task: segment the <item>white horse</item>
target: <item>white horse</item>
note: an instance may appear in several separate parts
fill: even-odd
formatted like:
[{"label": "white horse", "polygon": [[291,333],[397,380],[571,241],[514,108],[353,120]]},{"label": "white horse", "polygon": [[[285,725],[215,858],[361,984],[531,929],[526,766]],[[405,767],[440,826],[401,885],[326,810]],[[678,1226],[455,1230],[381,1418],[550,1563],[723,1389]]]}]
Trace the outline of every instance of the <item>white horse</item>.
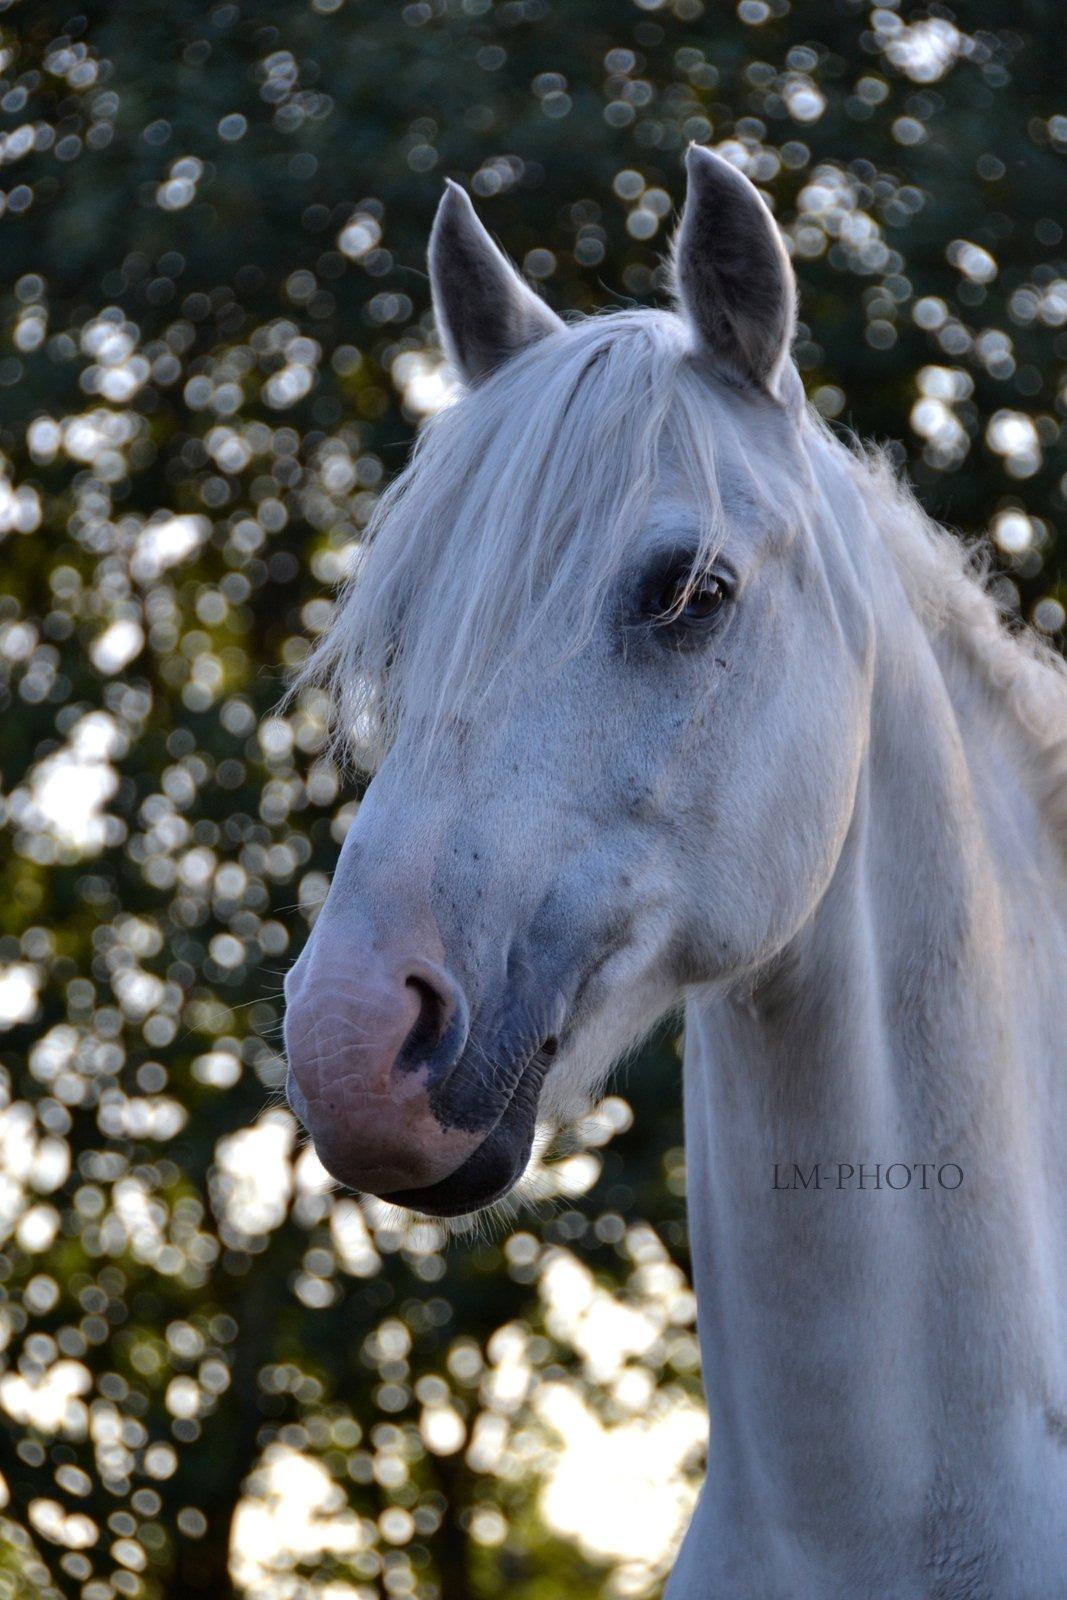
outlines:
[{"label": "white horse", "polygon": [[721,158],[695,148],[675,258],[678,312],[626,311],[565,326],[511,269],[455,186],[444,194],[429,252],[437,322],[468,392],[425,429],[411,463],[383,500],[373,539],[308,672],[333,686],[375,776],[345,843],[328,900],[288,983],[289,1098],[337,1178],[436,1215],[476,1210],[509,1190],[526,1168],[537,1123],[558,1127],[583,1109],[620,1055],[672,1006],[686,1005],[685,1108],[692,1249],[712,1435],[708,1480],[667,1590],[670,1600],[1062,1600],[1067,1594],[1067,1083],[1064,1030],[1067,679],[1037,642],[1006,631],[956,541],[929,523],[883,465],[838,443],[806,408],[790,352],[795,289],[786,249],[757,191]]}]

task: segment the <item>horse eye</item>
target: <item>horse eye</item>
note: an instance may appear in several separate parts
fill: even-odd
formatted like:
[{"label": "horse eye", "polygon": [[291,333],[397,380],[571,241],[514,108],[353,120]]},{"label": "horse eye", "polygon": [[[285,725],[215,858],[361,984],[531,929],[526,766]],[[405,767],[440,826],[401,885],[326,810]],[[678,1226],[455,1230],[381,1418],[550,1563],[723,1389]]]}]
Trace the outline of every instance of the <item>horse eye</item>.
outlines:
[{"label": "horse eye", "polygon": [[726,598],[726,591],[722,582],[713,575],[704,575],[695,585],[690,585],[687,576],[675,577],[666,584],[660,594],[658,608],[660,617],[669,622],[697,625],[711,620],[721,608]]}]

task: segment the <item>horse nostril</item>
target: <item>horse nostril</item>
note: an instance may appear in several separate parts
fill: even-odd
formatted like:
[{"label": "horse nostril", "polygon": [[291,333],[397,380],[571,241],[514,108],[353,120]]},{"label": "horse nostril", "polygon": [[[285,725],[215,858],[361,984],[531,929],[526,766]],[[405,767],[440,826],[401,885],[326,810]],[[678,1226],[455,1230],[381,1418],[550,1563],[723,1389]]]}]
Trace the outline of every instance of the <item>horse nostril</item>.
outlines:
[{"label": "horse nostril", "polygon": [[419,1014],[403,1045],[401,1053],[407,1061],[416,1061],[433,1051],[440,1039],[445,1025],[445,999],[432,984],[423,978],[411,976],[405,980],[405,986],[413,990],[419,1002]]},{"label": "horse nostril", "polygon": [[[469,1011],[463,990],[447,970],[430,961],[411,960],[398,975],[403,985],[405,1020],[414,1017],[393,1064],[402,1071],[428,1069],[438,1087],[459,1059],[467,1041],[469,1026]],[[413,1014],[412,1001],[418,1006]]]}]

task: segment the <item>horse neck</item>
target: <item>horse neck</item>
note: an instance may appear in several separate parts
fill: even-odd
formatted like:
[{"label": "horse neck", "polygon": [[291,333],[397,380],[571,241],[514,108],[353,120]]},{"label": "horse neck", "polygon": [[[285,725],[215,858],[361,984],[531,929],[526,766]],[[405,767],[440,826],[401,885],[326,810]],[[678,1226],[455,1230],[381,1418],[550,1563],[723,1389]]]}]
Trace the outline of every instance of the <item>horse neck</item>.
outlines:
[{"label": "horse neck", "polygon": [[[1033,1418],[1045,1432],[1067,1404],[1067,1259],[1061,1146],[1067,1120],[1056,983],[1066,955],[1062,859],[1022,782],[1013,726],[955,649],[938,656],[910,611],[892,624],[894,658],[879,662],[868,749],[850,831],[832,882],[809,924],[746,996],[692,1001],[687,1017],[686,1114],[690,1214],[707,1390],[716,1427],[717,1496],[737,1493],[730,1515],[751,1515],[763,1497],[792,1497],[817,1528],[821,1501],[840,1506],[841,1484],[870,1486],[858,1518],[907,1513],[919,1462],[967,1453],[955,1482],[1004,1449],[1008,1416]],[[885,1187],[888,1163],[929,1164],[904,1190]],[[794,1162],[810,1187],[777,1187],[795,1183]]]}]

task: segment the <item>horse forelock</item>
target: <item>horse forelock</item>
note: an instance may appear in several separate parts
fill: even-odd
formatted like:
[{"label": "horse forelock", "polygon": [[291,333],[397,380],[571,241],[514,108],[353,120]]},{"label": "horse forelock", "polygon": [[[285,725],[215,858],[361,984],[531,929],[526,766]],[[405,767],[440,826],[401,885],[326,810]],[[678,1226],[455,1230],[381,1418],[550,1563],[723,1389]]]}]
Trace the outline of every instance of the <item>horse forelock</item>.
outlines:
[{"label": "horse forelock", "polygon": [[355,733],[362,759],[375,760],[401,725],[420,728],[427,744],[446,720],[475,717],[495,681],[549,626],[567,655],[587,640],[648,515],[663,447],[684,461],[704,510],[697,561],[707,560],[722,535],[714,434],[729,430],[726,401],[712,426],[713,401],[692,369],[684,326],[674,314],[642,311],[593,316],[533,346],[426,424],[406,468],[382,496],[333,621],[300,675],[300,682],[326,683],[338,708],[341,739]]}]

